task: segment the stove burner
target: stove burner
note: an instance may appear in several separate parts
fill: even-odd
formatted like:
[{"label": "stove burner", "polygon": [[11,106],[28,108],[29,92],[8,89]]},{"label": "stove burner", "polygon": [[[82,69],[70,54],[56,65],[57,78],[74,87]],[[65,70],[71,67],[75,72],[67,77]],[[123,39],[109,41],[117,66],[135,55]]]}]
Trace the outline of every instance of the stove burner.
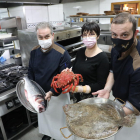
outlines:
[{"label": "stove burner", "polygon": [[21,80],[25,73],[26,75],[28,72],[28,68],[26,67],[14,65],[14,66],[12,65],[11,67],[7,67],[3,69],[0,70],[0,93],[4,92],[15,87],[19,80]]}]

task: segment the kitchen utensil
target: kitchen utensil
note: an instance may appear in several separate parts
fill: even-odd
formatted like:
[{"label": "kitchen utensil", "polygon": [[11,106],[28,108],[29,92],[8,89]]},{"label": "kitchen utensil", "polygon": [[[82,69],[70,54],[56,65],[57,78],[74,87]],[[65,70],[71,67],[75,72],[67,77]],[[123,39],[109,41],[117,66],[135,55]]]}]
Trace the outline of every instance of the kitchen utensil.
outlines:
[{"label": "kitchen utensil", "polygon": [[[17,83],[16,87],[16,91],[18,98],[23,106],[28,109],[28,110],[32,112],[37,113],[37,112],[27,100],[25,96],[24,87],[24,80],[21,80]],[[30,80],[33,84],[39,88],[40,92],[43,96],[45,96],[45,92],[44,91],[40,86],[41,85],[39,85],[35,82],[31,80]]]},{"label": "kitchen utensil", "polygon": [[[118,103],[109,99],[99,98],[90,98],[83,100],[78,103],[83,103],[91,105],[94,104],[102,104],[106,105],[107,104],[113,106],[116,110],[121,118],[122,118],[126,115],[125,114],[121,105]],[[75,135],[70,127],[68,121],[66,121],[67,127],[60,128],[60,131],[62,135],[66,138],[68,138],[72,136],[73,135]],[[67,137],[63,134],[62,129],[66,129],[64,128],[68,128],[69,130],[72,134],[71,135]],[[116,131],[111,135],[104,138],[105,139],[110,137],[114,135],[123,127],[121,125],[118,130],[118,131]],[[79,136],[76,135],[78,138]],[[91,139],[94,140],[96,139]],[[82,138],[81,136],[80,138]]]},{"label": "kitchen utensil", "polygon": [[103,12],[107,15],[114,15],[117,14],[113,11],[105,11]]}]

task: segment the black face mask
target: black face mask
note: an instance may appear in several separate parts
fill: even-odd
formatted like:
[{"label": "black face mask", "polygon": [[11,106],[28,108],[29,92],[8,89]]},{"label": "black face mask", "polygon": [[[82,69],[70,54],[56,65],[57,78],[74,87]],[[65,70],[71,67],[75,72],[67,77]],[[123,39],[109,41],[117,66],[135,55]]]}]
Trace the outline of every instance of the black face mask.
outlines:
[{"label": "black face mask", "polygon": [[133,37],[129,40],[124,40],[120,39],[116,38],[118,39],[111,38],[112,42],[113,42],[113,46],[119,53],[121,56],[121,53],[127,51],[132,45],[134,41],[134,37]]}]

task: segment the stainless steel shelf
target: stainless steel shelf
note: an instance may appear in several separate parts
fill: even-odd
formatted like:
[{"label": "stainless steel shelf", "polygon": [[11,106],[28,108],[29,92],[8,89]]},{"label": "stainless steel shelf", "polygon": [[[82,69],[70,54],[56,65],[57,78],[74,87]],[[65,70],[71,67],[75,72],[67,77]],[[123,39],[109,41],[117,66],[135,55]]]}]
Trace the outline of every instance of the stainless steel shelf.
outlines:
[{"label": "stainless steel shelf", "polygon": [[8,137],[8,140],[12,140],[13,138],[17,136],[21,133],[23,132],[31,126],[37,122],[36,120],[35,122],[33,122],[29,125],[30,124],[25,124],[20,128],[18,132],[14,133],[16,134],[12,136],[8,135],[9,139]]},{"label": "stainless steel shelf", "polygon": [[11,46],[7,47],[0,47],[0,51],[12,49],[14,49],[14,46]]},{"label": "stainless steel shelf", "polygon": [[[113,18],[117,15],[104,15],[102,16],[86,16],[74,17],[66,17],[69,18]],[[135,16],[136,18],[140,18],[140,15],[132,15]]]},{"label": "stainless steel shelf", "polygon": [[81,42],[76,43],[69,45],[65,46],[66,51],[67,50],[73,47],[78,46],[83,44],[82,40]]},{"label": "stainless steel shelf", "polygon": [[15,90],[16,92],[16,88],[12,88],[14,89],[11,89],[7,91],[0,94],[0,102],[5,100],[6,99],[10,97],[12,97],[17,94],[16,93]]},{"label": "stainless steel shelf", "polygon": [[[101,31],[100,34],[101,35],[111,36],[111,32],[109,31]],[[137,36],[140,36],[140,33],[138,33]]]},{"label": "stainless steel shelf", "polygon": [[87,22],[71,22],[74,24],[85,23]]}]

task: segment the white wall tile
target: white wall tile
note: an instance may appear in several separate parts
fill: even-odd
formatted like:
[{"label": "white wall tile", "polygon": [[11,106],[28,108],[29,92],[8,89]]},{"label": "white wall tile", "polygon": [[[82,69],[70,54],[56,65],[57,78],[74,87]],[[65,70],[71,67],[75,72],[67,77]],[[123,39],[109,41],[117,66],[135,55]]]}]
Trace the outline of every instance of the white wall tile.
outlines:
[{"label": "white wall tile", "polygon": [[31,9],[34,10],[41,10],[42,7],[40,6],[31,6]]},{"label": "white wall tile", "polygon": [[36,23],[44,21],[48,22],[48,7],[46,6],[25,6],[26,20],[28,25],[28,23]]},{"label": "white wall tile", "polygon": [[43,14],[41,9],[35,9],[33,10],[32,8],[32,17],[33,23],[41,22],[43,20],[42,17]]},{"label": "white wall tile", "polygon": [[25,8],[25,10],[31,10],[31,7],[33,6],[24,6]]},{"label": "white wall tile", "polygon": [[33,22],[32,15],[32,10],[30,9],[26,9],[25,11],[26,19],[27,24],[28,23],[32,23]]},{"label": "white wall tile", "polygon": [[48,11],[48,7],[46,6],[42,6],[42,21],[44,21],[48,22],[49,20],[48,15],[49,17]]},{"label": "white wall tile", "polygon": [[48,6],[49,20],[50,21],[63,21],[63,4],[57,4],[59,5],[54,5]]}]

